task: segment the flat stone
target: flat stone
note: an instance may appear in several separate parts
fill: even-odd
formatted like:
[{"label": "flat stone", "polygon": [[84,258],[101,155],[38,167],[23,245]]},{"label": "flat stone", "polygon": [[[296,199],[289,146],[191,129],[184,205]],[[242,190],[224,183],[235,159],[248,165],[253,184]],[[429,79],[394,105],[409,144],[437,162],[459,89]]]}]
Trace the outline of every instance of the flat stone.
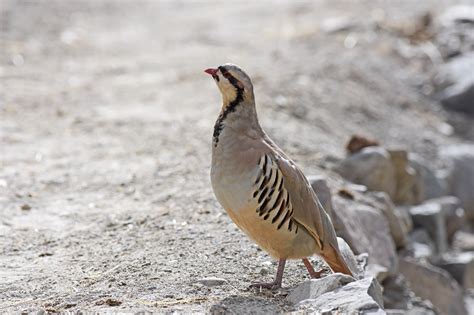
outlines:
[{"label": "flat stone", "polygon": [[327,292],[332,291],[337,288],[341,287],[351,282],[355,281],[355,279],[347,275],[339,273],[335,273],[319,279],[313,279],[306,281],[299,285],[292,291],[288,297],[288,299],[292,304],[296,304],[304,300],[310,299],[314,299]]}]

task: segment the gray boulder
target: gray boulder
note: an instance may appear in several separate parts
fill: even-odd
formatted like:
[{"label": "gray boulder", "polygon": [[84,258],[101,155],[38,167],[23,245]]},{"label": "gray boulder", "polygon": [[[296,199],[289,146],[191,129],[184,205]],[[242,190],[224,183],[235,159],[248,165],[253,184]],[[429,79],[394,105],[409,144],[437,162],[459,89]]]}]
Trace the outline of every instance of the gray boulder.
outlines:
[{"label": "gray boulder", "polygon": [[395,195],[396,190],[395,171],[388,151],[381,147],[375,146],[365,147],[360,151],[351,155],[342,161],[337,165],[335,170],[343,177],[355,183],[367,186],[368,190],[383,191],[387,193],[392,197]]},{"label": "gray boulder", "polygon": [[368,263],[369,267],[376,264],[386,268],[389,275],[397,272],[397,257],[395,249],[395,245],[391,237],[389,226],[385,216],[379,211],[373,207],[355,200],[346,199],[336,194],[333,199],[334,209],[334,223],[339,236],[345,239],[352,250],[357,254],[368,253],[369,257]]},{"label": "gray boulder", "polygon": [[443,213],[445,221],[447,238],[451,242],[455,233],[459,230],[462,229],[465,224],[465,212],[461,205],[461,201],[457,197],[453,196],[446,196],[438,198],[432,199],[425,201],[426,204],[439,204]]},{"label": "gray boulder", "polygon": [[453,195],[459,198],[466,213],[466,217],[471,220],[474,220],[474,145],[453,145],[445,147],[440,150],[440,156],[450,165],[448,179],[448,192]]},{"label": "gray boulder", "polygon": [[474,252],[465,252],[463,253],[451,253],[443,255],[440,260],[434,264],[450,273],[453,278],[465,289],[469,289],[474,288]]},{"label": "gray boulder", "polygon": [[410,258],[405,257],[400,259],[399,266],[400,273],[404,275],[415,294],[421,298],[429,300],[437,309],[440,315],[466,315],[467,313],[464,303],[462,290],[453,278],[445,271],[439,268],[426,264],[422,264]]},{"label": "gray boulder", "polygon": [[372,278],[367,278],[351,282],[332,291],[327,292],[313,299],[309,299],[303,300],[296,305],[297,309],[307,312],[314,312],[325,313],[332,312],[354,314],[386,314],[383,310],[383,300],[381,288],[376,279]]},{"label": "gray boulder", "polygon": [[397,248],[401,248],[405,246],[407,241],[407,236],[409,231],[409,227],[404,218],[403,215],[396,210],[394,205],[390,198],[386,193],[382,192],[372,192],[368,195],[372,197],[377,201],[377,209],[381,210],[387,220],[391,235],[394,242]]},{"label": "gray boulder", "polygon": [[437,253],[444,253],[447,249],[447,244],[446,227],[445,220],[441,205],[438,203],[425,203],[411,208],[410,212],[415,228],[422,228],[426,230],[430,236],[434,241],[436,247]]},{"label": "gray boulder", "polygon": [[456,250],[463,251],[474,251],[474,234],[463,231],[458,231],[454,234],[453,241],[453,246]]},{"label": "gray boulder", "polygon": [[465,113],[470,115],[474,115],[474,73],[472,70],[474,67],[474,53],[471,52],[452,59],[441,67],[437,76],[436,79],[439,86],[444,87],[436,96],[446,109]]},{"label": "gray boulder", "polygon": [[333,209],[331,192],[326,180],[324,176],[314,175],[306,177],[307,178],[323,207],[328,214],[332,217],[332,209]]},{"label": "gray boulder", "polygon": [[409,157],[409,165],[416,171],[422,182],[423,188],[423,193],[422,198],[423,200],[435,198],[440,197],[446,194],[446,184],[443,179],[436,175],[434,171],[428,167],[424,161],[416,155],[410,154]]},{"label": "gray boulder", "polygon": [[411,232],[409,237],[410,239],[409,245],[407,249],[411,256],[417,258],[430,258],[435,255],[437,251],[434,243],[432,239],[428,233],[425,229],[416,229]]}]

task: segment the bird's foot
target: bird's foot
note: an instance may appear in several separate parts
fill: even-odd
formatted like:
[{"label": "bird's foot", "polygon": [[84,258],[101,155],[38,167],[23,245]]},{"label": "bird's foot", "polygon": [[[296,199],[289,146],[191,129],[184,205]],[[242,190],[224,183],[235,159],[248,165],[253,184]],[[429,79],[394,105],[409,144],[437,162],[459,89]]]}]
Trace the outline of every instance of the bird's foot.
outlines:
[{"label": "bird's foot", "polygon": [[275,282],[265,283],[255,283],[250,285],[250,288],[254,288],[263,289],[261,288],[272,290],[272,291],[277,290],[281,288],[281,283],[276,282],[274,281]]}]

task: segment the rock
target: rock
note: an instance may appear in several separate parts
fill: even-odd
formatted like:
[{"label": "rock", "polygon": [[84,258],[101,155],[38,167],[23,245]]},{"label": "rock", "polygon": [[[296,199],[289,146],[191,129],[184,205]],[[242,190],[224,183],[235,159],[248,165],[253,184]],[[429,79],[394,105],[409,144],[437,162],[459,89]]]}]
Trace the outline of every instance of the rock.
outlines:
[{"label": "rock", "polygon": [[324,32],[329,34],[344,31],[351,29],[355,25],[353,21],[346,17],[335,17],[331,18],[327,18],[323,20],[321,24],[321,28]]},{"label": "rock", "polygon": [[222,285],[227,283],[228,282],[224,279],[215,277],[208,277],[197,280],[197,282],[209,287]]},{"label": "rock", "polygon": [[424,299],[430,300],[438,310],[440,315],[466,315],[467,313],[463,300],[462,290],[456,282],[447,272],[439,268],[429,265],[421,264],[410,258],[405,257],[400,259],[399,264],[399,270],[405,277],[409,283],[410,287],[416,295]]},{"label": "rock", "polygon": [[417,173],[415,169],[410,166],[408,160],[408,153],[404,150],[389,150],[391,160],[395,170],[396,191],[393,197],[393,201],[398,204],[416,204],[422,201],[424,187],[421,178]]},{"label": "rock", "polygon": [[296,304],[304,300],[310,299],[314,299],[327,292],[332,291],[349,283],[355,281],[355,279],[347,275],[339,273],[335,273],[319,279],[314,279],[308,280],[299,285],[292,291],[288,297],[288,299],[292,304]]},{"label": "rock", "polygon": [[368,265],[377,264],[386,268],[390,274],[395,273],[397,269],[397,258],[395,250],[395,246],[391,237],[387,221],[383,214],[376,209],[370,206],[354,200],[346,199],[337,195],[333,197],[334,211],[334,223],[338,233],[349,245],[352,250],[357,254],[368,253],[369,257]]},{"label": "rock", "polygon": [[446,109],[465,113],[469,115],[474,115],[474,102],[472,101],[474,98],[474,76],[472,71],[467,70],[474,68],[474,53],[471,52],[452,59],[441,66],[436,79],[439,86],[444,86],[446,87],[435,95],[435,96],[442,104]]},{"label": "rock", "polygon": [[324,209],[332,218],[332,211],[333,207],[332,202],[331,192],[327,184],[325,177],[316,175],[312,175],[314,176],[308,176],[308,180],[316,194]]},{"label": "rock", "polygon": [[344,239],[338,237],[337,236],[338,246],[343,257],[349,269],[352,273],[355,279],[360,279],[363,275],[363,267],[359,266],[359,264],[357,261],[353,252],[349,246]]},{"label": "rock", "polygon": [[453,247],[458,250],[463,251],[474,251],[474,234],[462,231],[457,231],[459,232],[456,232],[453,238]]},{"label": "rock", "polygon": [[393,197],[396,191],[395,170],[392,164],[389,153],[384,148],[372,146],[371,147],[367,147],[343,160],[336,166],[335,170],[343,177],[357,184],[365,185],[369,190],[378,191],[383,191],[389,194],[389,196]]},{"label": "rock", "polygon": [[354,281],[344,286],[323,294],[314,299],[303,300],[296,305],[299,310],[303,310],[306,312],[316,312],[325,314],[325,313],[337,311],[337,313],[348,313],[353,314],[357,313],[372,314],[384,314],[383,309],[383,300],[381,287],[374,278],[367,278],[356,281]]},{"label": "rock", "polygon": [[383,294],[384,304],[385,308],[392,309],[408,310],[413,307],[412,301],[415,295],[411,289],[409,288],[408,283],[403,275],[398,274],[393,276],[389,277],[382,282],[383,289]]},{"label": "rock", "polygon": [[441,23],[448,25],[456,23],[474,23],[474,6],[470,5],[455,5],[448,8],[439,18]]},{"label": "rock", "polygon": [[410,254],[409,256],[417,258],[431,258],[436,252],[436,248],[433,241],[427,231],[423,229],[415,229],[410,234],[409,238],[410,238],[409,246],[407,246],[407,250]]},{"label": "rock", "polygon": [[456,231],[460,230],[465,224],[465,213],[461,206],[459,198],[452,196],[444,196],[444,197],[427,200],[425,203],[434,203],[440,205],[445,219],[446,227],[446,232],[448,241],[452,241],[454,235]]},{"label": "rock", "polygon": [[438,203],[425,203],[411,208],[410,211],[415,228],[422,228],[426,230],[430,236],[434,241],[436,248],[437,253],[441,253],[445,252],[447,248],[447,244],[446,227],[444,216],[441,205]]},{"label": "rock", "polygon": [[437,176],[436,175],[433,170],[426,166],[424,162],[418,156],[411,154],[409,156],[409,164],[418,174],[421,180],[423,187],[423,193],[422,198],[423,200],[435,198],[440,197],[446,194],[446,184],[443,179]]},{"label": "rock", "polygon": [[440,156],[450,164],[448,179],[448,192],[453,195],[459,198],[466,213],[466,217],[471,220],[474,220],[474,145],[453,145],[445,147],[440,150]]},{"label": "rock", "polygon": [[451,253],[443,255],[440,260],[434,264],[450,273],[453,278],[462,286],[466,289],[474,288],[474,252],[465,252],[463,253]]},{"label": "rock", "polygon": [[402,224],[403,224],[403,228],[410,232],[413,230],[413,222],[410,213],[410,206],[396,206],[395,209],[396,216],[400,219]]},{"label": "rock", "polygon": [[381,210],[387,220],[392,238],[397,248],[401,248],[406,245],[408,232],[409,232],[407,224],[403,223],[405,219],[395,210],[395,207],[390,198],[386,193],[382,192],[373,192],[368,195],[373,197],[380,205],[377,209]]}]

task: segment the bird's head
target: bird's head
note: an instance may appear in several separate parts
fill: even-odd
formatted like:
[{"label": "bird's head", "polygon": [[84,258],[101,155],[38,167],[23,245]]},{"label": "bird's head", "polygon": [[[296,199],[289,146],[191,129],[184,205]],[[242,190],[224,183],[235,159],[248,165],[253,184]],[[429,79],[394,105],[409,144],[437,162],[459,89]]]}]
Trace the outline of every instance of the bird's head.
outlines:
[{"label": "bird's head", "polygon": [[223,106],[225,107],[234,102],[248,101],[253,102],[254,100],[253,86],[250,77],[236,65],[228,63],[215,68],[210,68],[205,70],[205,72],[211,75],[216,83],[223,97]]}]

